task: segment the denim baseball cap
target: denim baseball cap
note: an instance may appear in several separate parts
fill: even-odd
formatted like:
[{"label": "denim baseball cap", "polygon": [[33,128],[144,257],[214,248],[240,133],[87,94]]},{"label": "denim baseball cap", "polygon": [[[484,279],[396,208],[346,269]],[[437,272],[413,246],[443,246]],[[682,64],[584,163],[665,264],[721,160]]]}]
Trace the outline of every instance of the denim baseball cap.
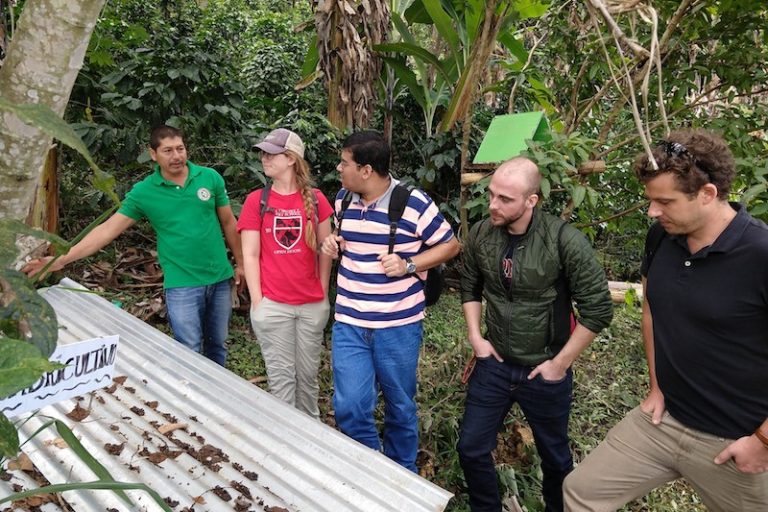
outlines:
[{"label": "denim baseball cap", "polygon": [[288,150],[296,153],[299,157],[304,158],[305,146],[301,139],[296,133],[284,128],[279,128],[272,131],[260,142],[254,145],[252,149],[257,149],[270,154],[280,154]]}]

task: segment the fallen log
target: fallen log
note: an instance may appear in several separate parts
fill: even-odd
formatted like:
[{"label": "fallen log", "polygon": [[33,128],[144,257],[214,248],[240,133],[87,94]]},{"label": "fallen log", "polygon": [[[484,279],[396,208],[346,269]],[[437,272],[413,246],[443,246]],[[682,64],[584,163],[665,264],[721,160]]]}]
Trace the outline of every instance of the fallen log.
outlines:
[{"label": "fallen log", "polygon": [[625,303],[625,296],[628,290],[633,289],[638,299],[642,300],[643,294],[642,285],[639,283],[633,283],[614,281],[608,281],[609,289],[613,303]]}]

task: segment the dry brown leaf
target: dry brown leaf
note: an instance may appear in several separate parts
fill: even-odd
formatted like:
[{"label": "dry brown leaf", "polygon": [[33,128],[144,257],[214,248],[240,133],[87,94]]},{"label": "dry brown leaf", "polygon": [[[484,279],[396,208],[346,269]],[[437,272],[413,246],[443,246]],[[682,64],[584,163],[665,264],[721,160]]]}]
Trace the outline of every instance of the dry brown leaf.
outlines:
[{"label": "dry brown leaf", "polygon": [[206,504],[206,502],[203,496],[198,496],[194,498],[193,499],[194,503],[202,505]]},{"label": "dry brown leaf", "polygon": [[49,446],[53,445],[60,449],[68,448],[68,444],[63,439],[59,437],[60,438],[50,439],[45,441],[43,445]]},{"label": "dry brown leaf", "polygon": [[515,423],[514,429],[520,437],[521,441],[525,447],[530,447],[534,446],[534,438],[530,427],[521,423]]},{"label": "dry brown leaf", "polygon": [[[357,127],[366,127],[376,105],[377,85],[381,67],[381,58],[370,48],[374,44],[385,42],[388,38],[389,24],[389,3],[382,0],[327,0],[323,1],[313,0],[318,46],[319,68],[325,77],[326,83],[339,108],[329,115],[334,118],[341,116],[343,123],[350,123]],[[331,122],[339,122],[336,118]]]},{"label": "dry brown leaf", "polygon": [[160,452],[156,452],[150,454],[146,457],[149,461],[155,464],[159,464],[165,461],[168,457],[166,454]]},{"label": "dry brown leaf", "polygon": [[81,421],[88,417],[90,413],[90,409],[81,407],[78,402],[73,409],[65,415],[74,421],[80,422]]},{"label": "dry brown leaf", "polygon": [[18,500],[14,501],[14,510],[30,510],[36,507],[40,507],[47,503],[56,503],[57,499],[55,495],[45,493],[47,494],[42,494],[28,497],[22,500]]},{"label": "dry brown leaf", "polygon": [[115,444],[105,443],[104,447],[107,452],[108,453],[112,455],[120,455],[124,449],[125,443]]},{"label": "dry brown leaf", "polygon": [[162,434],[166,434],[173,431],[181,429],[186,429],[189,425],[186,423],[168,423],[160,426],[157,430]]},{"label": "dry brown leaf", "polygon": [[7,469],[12,470],[33,471],[34,467],[33,463],[25,453],[21,453],[18,457],[9,461],[7,465]]},{"label": "dry brown leaf", "polygon": [[156,281],[158,280],[162,280],[163,276],[162,272],[153,257],[151,262],[145,263],[143,268],[148,277]]},{"label": "dry brown leaf", "polygon": [[155,313],[156,313],[162,310],[164,306],[161,298],[160,297],[156,297],[151,300],[150,305],[151,310]]}]

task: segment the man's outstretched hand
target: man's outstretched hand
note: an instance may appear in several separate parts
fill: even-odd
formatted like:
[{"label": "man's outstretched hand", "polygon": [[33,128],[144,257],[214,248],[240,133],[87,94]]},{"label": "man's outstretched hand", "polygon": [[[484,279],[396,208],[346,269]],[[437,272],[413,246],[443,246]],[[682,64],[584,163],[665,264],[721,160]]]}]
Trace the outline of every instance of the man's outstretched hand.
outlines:
[{"label": "man's outstretched hand", "polygon": [[[35,259],[28,262],[21,270],[29,277],[32,277],[38,274],[55,258],[51,256]],[[58,258],[47,270],[50,272],[61,270],[64,266]]]}]

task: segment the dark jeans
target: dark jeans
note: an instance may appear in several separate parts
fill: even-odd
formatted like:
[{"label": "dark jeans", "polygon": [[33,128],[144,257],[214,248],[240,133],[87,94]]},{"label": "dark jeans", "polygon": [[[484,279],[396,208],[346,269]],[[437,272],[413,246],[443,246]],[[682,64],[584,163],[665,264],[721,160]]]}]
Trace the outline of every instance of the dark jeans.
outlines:
[{"label": "dark jeans", "polygon": [[457,449],[467,484],[472,512],[498,512],[502,510],[492,452],[496,445],[497,435],[509,410],[515,402],[519,404],[532,430],[536,446],[542,462],[543,484],[543,496],[547,512],[559,512],[563,511],[562,482],[573,467],[568,436],[568,423],[572,398],[572,373],[570,368],[562,381],[550,382],[538,376],[531,380],[526,379],[533,367],[502,363],[491,357],[478,360],[468,388],[464,416]]}]

